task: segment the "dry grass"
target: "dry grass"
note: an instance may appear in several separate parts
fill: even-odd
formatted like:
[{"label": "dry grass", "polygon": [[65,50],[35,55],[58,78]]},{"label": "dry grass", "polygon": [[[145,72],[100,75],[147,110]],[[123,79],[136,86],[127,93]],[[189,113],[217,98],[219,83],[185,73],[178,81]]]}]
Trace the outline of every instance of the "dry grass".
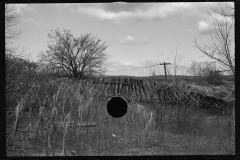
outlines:
[{"label": "dry grass", "polygon": [[[124,117],[117,119],[109,116],[106,109],[107,100],[106,91],[98,85],[94,85],[83,81],[61,80],[63,81],[43,82],[36,82],[33,87],[29,87],[15,93],[15,98],[7,94],[7,140],[6,144],[8,156],[30,156],[87,155],[170,155],[189,154],[193,155],[206,154],[235,154],[235,117],[234,113],[225,116],[215,115],[211,115],[202,111],[198,110],[192,106],[185,106],[161,104],[158,100],[151,104],[141,104],[133,101],[129,103],[129,108],[127,113]],[[156,94],[156,87],[150,83],[147,92],[151,95]],[[181,90],[188,89],[182,84],[180,84]],[[134,98],[134,95],[126,95],[131,97]]]}]

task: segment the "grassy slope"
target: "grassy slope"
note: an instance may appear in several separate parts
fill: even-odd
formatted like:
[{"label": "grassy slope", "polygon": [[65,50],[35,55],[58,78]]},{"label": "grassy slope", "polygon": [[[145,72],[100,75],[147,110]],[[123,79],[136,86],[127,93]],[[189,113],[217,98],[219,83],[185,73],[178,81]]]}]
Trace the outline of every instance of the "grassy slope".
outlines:
[{"label": "grassy slope", "polygon": [[[17,93],[20,97],[17,102],[18,105],[21,102],[23,108],[31,106],[34,108],[34,112],[30,112],[30,119],[26,118],[23,122],[25,123],[30,120],[31,124],[28,129],[38,128],[39,133],[42,133],[44,127],[51,126],[46,135],[40,135],[34,145],[38,147],[26,148],[25,143],[21,140],[17,142],[23,148],[8,149],[7,155],[51,155],[53,149],[55,155],[64,154],[63,147],[67,155],[145,155],[157,155],[202,154],[232,154],[235,152],[234,127],[234,121],[232,113],[224,116],[219,115],[215,115],[183,106],[157,104],[143,104],[147,107],[152,108],[154,106],[158,108],[158,114],[159,118],[156,122],[157,127],[150,128],[149,135],[145,135],[143,131],[146,130],[139,124],[145,124],[140,120],[143,118],[137,118],[135,112],[131,112],[123,118],[119,119],[111,118],[106,111],[106,101],[103,97],[101,88],[93,89],[93,86],[67,80],[63,81],[58,81],[50,83],[42,83],[40,87]],[[69,115],[73,118],[74,113],[80,109],[82,114],[76,114],[75,121],[79,118],[83,117],[83,121],[97,122],[98,126],[94,127],[76,129],[69,127],[67,122]],[[22,117],[27,115],[24,111],[15,106],[15,115]],[[62,127],[54,125],[53,121],[60,122]],[[42,126],[37,125],[41,120],[43,116],[43,121]],[[41,106],[45,108],[43,112],[39,109]],[[27,133],[27,138],[31,138],[31,134]],[[81,106],[85,107],[86,109],[81,110]],[[51,117],[56,119],[50,122]],[[57,112],[54,111],[56,106]]]}]

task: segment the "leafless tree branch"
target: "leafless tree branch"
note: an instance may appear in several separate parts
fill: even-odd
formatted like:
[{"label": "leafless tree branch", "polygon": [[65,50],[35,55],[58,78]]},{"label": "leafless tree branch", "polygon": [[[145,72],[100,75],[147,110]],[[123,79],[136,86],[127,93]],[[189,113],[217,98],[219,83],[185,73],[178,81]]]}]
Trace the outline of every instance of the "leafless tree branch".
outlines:
[{"label": "leafless tree branch", "polygon": [[[213,26],[209,25],[209,29],[212,42],[211,44],[200,45],[195,38],[194,44],[195,42],[195,47],[197,48],[203,53],[211,59],[215,60],[221,66],[223,70],[230,70],[235,79],[235,39],[234,30],[235,30],[234,26],[235,20],[235,16],[234,14],[230,15],[225,13],[223,9],[222,8],[222,12],[220,12],[210,6],[216,15],[219,15],[219,17],[214,16],[213,14],[210,14],[213,24]],[[234,10],[234,6],[230,6],[226,4],[227,9],[232,10]]]},{"label": "leafless tree branch", "polygon": [[101,40],[95,37],[90,34],[81,35],[80,37],[73,37],[69,30],[65,30],[61,31],[58,29],[48,34],[48,38],[50,38],[50,42],[47,49],[46,54],[40,54],[40,60],[43,60],[48,63],[52,62],[51,63],[61,69],[66,73],[70,74],[76,78],[80,78],[81,80],[84,76],[92,74],[101,74],[101,72],[105,71],[100,69],[107,58],[105,51],[108,45],[101,43]]},{"label": "leafless tree branch", "polygon": [[16,6],[12,4],[5,4],[5,50],[6,56],[12,55],[16,53],[17,47],[13,47],[11,46],[12,42],[12,40],[19,38],[19,36],[21,33],[21,31],[12,30],[14,29],[12,27],[17,25],[19,22],[19,16],[17,12],[16,11]]}]

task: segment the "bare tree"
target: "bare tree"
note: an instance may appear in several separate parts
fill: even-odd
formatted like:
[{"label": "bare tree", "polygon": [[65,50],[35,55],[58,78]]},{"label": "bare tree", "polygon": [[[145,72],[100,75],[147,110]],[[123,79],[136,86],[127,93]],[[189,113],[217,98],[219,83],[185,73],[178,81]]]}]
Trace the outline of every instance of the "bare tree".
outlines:
[{"label": "bare tree", "polygon": [[223,83],[222,78],[224,77],[221,72],[217,69],[216,62],[208,62],[210,61],[200,62],[192,61],[192,62],[188,70],[188,74],[189,73],[193,75],[194,75],[195,81],[195,82],[200,83],[202,83],[207,82],[208,84],[219,85]]},{"label": "bare tree", "polygon": [[192,74],[194,76],[195,80],[196,83],[197,81],[197,75],[198,77],[197,70],[197,62],[196,61],[192,61],[188,70],[188,73]]},{"label": "bare tree", "polygon": [[[18,39],[22,31],[18,31],[13,28],[14,27],[19,23],[19,14],[18,16],[16,5],[12,4],[5,4],[5,66],[6,88],[6,92],[8,92],[10,87],[12,92],[14,89],[12,88],[17,88],[18,84],[23,82],[28,78],[31,69],[29,67],[31,62],[22,59],[20,55],[22,54],[17,54],[17,51],[18,47],[12,45],[13,40]],[[10,96],[13,93],[11,92]],[[7,99],[9,98],[8,96]]]},{"label": "bare tree", "polygon": [[143,62],[143,64],[146,68],[145,72],[146,70],[146,75],[148,75],[154,80],[155,79],[157,75],[157,71],[156,66],[158,66],[157,62],[158,64],[158,62],[150,60],[145,60],[147,61]]},{"label": "bare tree", "polygon": [[198,75],[201,79],[202,80],[206,81],[209,84],[213,85],[217,85],[221,84],[221,75],[220,73],[222,72],[218,71],[218,70],[215,62],[211,62],[205,61],[206,62],[202,62],[198,63],[197,71]]},{"label": "bare tree", "polygon": [[5,52],[7,56],[11,56],[16,52],[17,48],[18,47],[13,47],[11,46],[12,40],[19,38],[19,35],[22,33],[19,31],[13,30],[12,26],[13,27],[16,26],[19,22],[19,16],[17,12],[16,11],[16,6],[12,4],[5,4],[5,50],[6,48]]},{"label": "bare tree", "polygon": [[223,8],[221,11],[218,11],[210,6],[212,10],[216,13],[221,15],[224,16],[233,17],[231,18],[235,19],[235,16],[233,10],[234,12],[235,7],[234,6],[234,2],[221,2],[220,1],[219,6],[224,3],[225,7],[229,10],[227,11],[231,11],[228,13],[224,12]]},{"label": "bare tree", "polygon": [[174,73],[173,80],[174,84],[176,81],[176,75],[179,69],[178,67],[177,58],[178,47],[177,47],[175,56],[173,65],[174,69]]},{"label": "bare tree", "polygon": [[42,52],[40,54],[40,61],[44,61],[51,65],[60,69],[68,75],[81,79],[88,75],[93,75],[100,74],[105,71],[103,67],[104,63],[107,58],[107,54],[104,52],[108,46],[104,44],[106,43],[101,43],[101,40],[89,34],[82,35],[79,37],[74,38],[70,31],[71,30],[65,30],[61,31],[58,29],[47,35],[51,40],[48,46],[46,53]]},{"label": "bare tree", "polygon": [[174,83],[180,78],[177,76],[177,72],[178,73],[180,69],[179,62],[180,60],[178,56],[178,45],[176,51],[175,56],[173,62],[171,66],[167,67],[167,69],[166,69],[168,77],[172,80],[173,84]]},{"label": "bare tree", "polygon": [[[195,39],[195,47],[197,48],[207,56],[212,59],[219,64],[220,68],[219,70],[223,72],[227,71],[231,75],[233,75],[235,81],[235,38],[234,29],[235,18],[234,14],[226,14],[222,8],[222,12],[218,12],[212,8],[213,12],[215,13],[210,15],[213,23],[213,27],[212,28],[209,24],[209,30],[211,37],[212,43],[208,45],[206,43],[204,46],[200,46]],[[228,10],[234,11],[234,6],[230,6],[226,4],[225,4]]]}]

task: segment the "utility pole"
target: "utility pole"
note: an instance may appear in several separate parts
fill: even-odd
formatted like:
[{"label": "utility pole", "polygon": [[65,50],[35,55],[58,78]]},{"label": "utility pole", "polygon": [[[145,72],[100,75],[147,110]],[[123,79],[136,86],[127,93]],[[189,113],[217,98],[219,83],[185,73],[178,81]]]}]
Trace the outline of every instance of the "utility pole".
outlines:
[{"label": "utility pole", "polygon": [[164,65],[165,76],[165,80],[167,80],[166,65],[170,65],[172,63],[167,63],[163,62],[165,63],[160,63],[160,65]]}]

